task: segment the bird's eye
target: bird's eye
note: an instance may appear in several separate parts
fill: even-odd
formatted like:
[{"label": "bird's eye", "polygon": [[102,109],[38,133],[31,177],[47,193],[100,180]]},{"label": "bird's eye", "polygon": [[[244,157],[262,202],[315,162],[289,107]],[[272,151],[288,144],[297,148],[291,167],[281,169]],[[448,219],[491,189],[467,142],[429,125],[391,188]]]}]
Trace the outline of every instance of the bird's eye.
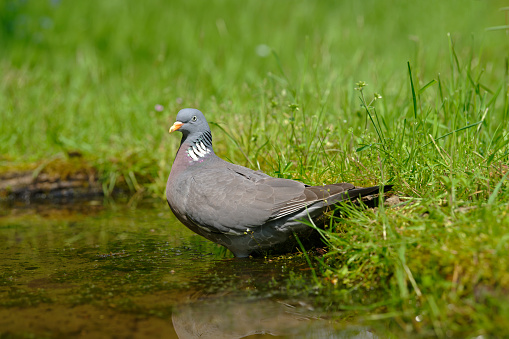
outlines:
[{"label": "bird's eye", "polygon": [[193,116],[191,120],[194,122],[198,119],[197,118],[196,116]]}]

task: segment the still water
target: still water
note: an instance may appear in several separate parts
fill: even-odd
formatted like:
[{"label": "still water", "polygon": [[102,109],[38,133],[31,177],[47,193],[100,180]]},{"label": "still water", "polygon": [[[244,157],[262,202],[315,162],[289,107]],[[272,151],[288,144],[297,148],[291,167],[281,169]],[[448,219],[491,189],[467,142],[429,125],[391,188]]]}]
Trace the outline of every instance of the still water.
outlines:
[{"label": "still water", "polygon": [[131,207],[98,201],[86,201],[63,205],[42,204],[34,205],[0,205],[0,338],[7,338],[271,338],[275,336],[296,338],[378,338],[374,332],[317,306],[312,295],[303,292],[298,286],[313,286],[313,281],[309,267],[302,257],[233,259],[228,252],[196,235],[180,224],[163,203],[152,203]]}]

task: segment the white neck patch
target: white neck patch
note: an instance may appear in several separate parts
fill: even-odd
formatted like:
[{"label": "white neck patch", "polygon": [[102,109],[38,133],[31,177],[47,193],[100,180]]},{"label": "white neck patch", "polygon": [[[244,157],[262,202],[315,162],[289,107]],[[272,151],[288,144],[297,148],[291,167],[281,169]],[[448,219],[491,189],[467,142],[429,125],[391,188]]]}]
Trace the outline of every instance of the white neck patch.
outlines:
[{"label": "white neck patch", "polygon": [[205,144],[201,141],[196,141],[193,146],[188,148],[187,151],[187,155],[194,161],[198,161],[198,160],[211,152],[211,150],[205,146]]}]

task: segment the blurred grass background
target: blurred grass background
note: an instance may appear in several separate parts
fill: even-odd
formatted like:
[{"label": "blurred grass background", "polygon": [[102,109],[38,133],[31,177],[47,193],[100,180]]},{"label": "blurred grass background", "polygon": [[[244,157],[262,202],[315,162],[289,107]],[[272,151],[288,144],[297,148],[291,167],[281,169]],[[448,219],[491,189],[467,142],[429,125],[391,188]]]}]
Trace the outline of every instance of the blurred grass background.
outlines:
[{"label": "blurred grass background", "polygon": [[[412,103],[406,62],[412,63],[417,88],[440,75],[448,79],[453,76],[448,36],[449,31],[463,69],[469,63],[483,71],[483,84],[495,92],[504,76],[504,61],[509,42],[505,31],[485,31],[487,27],[504,24],[504,14],[498,10],[504,2],[486,1],[433,1],[413,3],[402,1],[281,2],[181,1],[50,1],[6,0],[0,4],[1,39],[0,62],[0,159],[3,165],[33,162],[78,151],[92,161],[109,183],[128,176],[131,189],[147,188],[160,197],[178,142],[166,132],[179,108],[196,107],[226,130],[214,129],[216,152],[234,161],[270,172],[290,172],[290,161],[303,152],[287,132],[291,118],[297,118],[296,128],[314,127],[310,140],[298,140],[308,151],[319,133],[327,146],[350,152],[357,145],[365,127],[365,118],[354,84],[361,79],[369,84],[368,90],[383,95],[383,104],[377,108],[385,117],[389,133],[408,115]],[[311,176],[301,161],[290,175],[321,183],[333,178],[374,182],[380,178],[355,178],[356,167],[347,166],[329,175]],[[485,121],[500,120],[500,112],[490,112]],[[437,122],[446,122],[442,135],[452,127],[444,116]],[[330,163],[317,155],[321,169]]]},{"label": "blurred grass background", "polygon": [[107,194],[118,184],[162,198],[166,181],[179,141],[177,136],[166,134],[180,108],[198,107],[212,123],[215,151],[223,158],[282,177],[292,178],[315,184],[348,181],[362,186],[393,182],[398,195],[412,197],[409,204],[395,208],[363,211],[344,209],[329,226],[330,252],[319,261],[324,285],[329,281],[336,307],[360,289],[386,288],[387,301],[370,305],[374,319],[392,319],[394,326],[404,333],[425,336],[492,336],[509,331],[507,292],[509,288],[509,238],[507,168],[509,152],[508,67],[509,35],[506,2],[493,0],[409,1],[158,1],[61,1],[3,0],[0,9],[0,171],[69,161],[73,154],[81,154],[87,163],[99,170]]}]

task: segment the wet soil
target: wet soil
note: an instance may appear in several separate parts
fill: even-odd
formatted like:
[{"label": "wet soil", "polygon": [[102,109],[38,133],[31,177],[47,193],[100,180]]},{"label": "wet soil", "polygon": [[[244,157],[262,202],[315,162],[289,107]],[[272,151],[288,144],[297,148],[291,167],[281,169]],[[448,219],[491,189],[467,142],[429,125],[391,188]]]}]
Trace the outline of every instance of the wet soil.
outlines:
[{"label": "wet soil", "polygon": [[99,180],[99,175],[97,170],[93,167],[79,154],[71,154],[66,157],[58,156],[41,161],[37,163],[23,164],[4,163],[0,164],[0,200],[21,200],[25,201],[49,199],[84,198],[89,198],[103,195],[104,190]]}]

